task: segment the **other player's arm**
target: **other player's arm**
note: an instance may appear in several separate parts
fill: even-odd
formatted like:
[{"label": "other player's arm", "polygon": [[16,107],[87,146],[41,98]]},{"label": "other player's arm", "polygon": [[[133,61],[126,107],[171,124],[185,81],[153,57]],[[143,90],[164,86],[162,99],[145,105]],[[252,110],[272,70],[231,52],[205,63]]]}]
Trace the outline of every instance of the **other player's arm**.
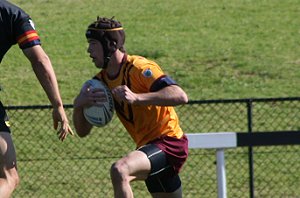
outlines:
[{"label": "other player's arm", "polygon": [[58,127],[58,123],[61,122],[61,125],[59,131],[59,139],[63,141],[66,137],[68,133],[73,134],[71,127],[69,126],[69,122],[63,107],[63,103],[60,94],[55,73],[52,66],[51,62],[49,58],[40,45],[36,45],[29,48],[23,49],[23,52],[28,59],[31,63],[33,69],[39,81],[47,95],[53,107],[53,114],[54,128],[57,129]]}]

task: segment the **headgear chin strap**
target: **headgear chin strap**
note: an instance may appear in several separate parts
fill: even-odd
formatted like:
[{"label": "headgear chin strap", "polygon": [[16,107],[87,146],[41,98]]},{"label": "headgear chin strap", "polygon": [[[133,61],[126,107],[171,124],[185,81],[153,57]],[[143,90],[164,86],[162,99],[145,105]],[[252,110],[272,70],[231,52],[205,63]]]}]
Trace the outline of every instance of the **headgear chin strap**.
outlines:
[{"label": "headgear chin strap", "polygon": [[125,33],[121,24],[121,23],[115,20],[106,18],[103,18],[97,17],[97,20],[88,26],[88,28],[86,32],[86,38],[89,39],[95,39],[99,41],[102,45],[104,52],[104,63],[103,68],[106,68],[110,59],[114,52],[118,49],[123,52],[125,52],[124,45],[123,47],[125,40]]}]

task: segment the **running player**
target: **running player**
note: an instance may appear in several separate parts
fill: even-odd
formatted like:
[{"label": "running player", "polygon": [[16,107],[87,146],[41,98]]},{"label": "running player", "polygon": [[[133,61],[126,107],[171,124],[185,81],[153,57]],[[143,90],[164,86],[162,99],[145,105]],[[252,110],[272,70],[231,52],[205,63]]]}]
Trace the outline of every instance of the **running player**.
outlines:
[{"label": "running player", "polygon": [[[183,104],[188,102],[188,98],[186,94],[174,80],[165,74],[161,69],[158,64],[143,57],[134,55],[128,55],[124,49],[125,34],[121,23],[113,19],[105,18],[98,18],[95,22],[89,25],[86,34],[89,43],[88,52],[97,68],[102,69],[94,78],[101,80],[106,83],[114,95],[116,111],[119,118],[136,144],[136,150],[130,152],[125,156],[114,163],[111,168],[111,176],[115,197],[122,198],[133,197],[133,193],[129,182],[137,180],[144,180],[149,191],[153,197],[182,197],[181,181],[178,175],[188,155],[188,141],[179,124],[179,120],[173,106]],[[102,91],[92,92],[86,85],[81,91],[74,101],[74,106],[73,119],[77,133],[80,137],[84,137],[90,133],[92,126],[85,119],[83,113],[83,108],[95,104],[100,104],[104,100]]]}]

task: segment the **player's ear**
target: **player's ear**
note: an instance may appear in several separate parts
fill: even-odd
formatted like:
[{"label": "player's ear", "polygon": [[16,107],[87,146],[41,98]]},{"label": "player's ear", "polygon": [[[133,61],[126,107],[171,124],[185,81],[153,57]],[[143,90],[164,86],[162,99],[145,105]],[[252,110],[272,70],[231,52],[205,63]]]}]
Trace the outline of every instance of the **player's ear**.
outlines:
[{"label": "player's ear", "polygon": [[110,44],[110,48],[114,53],[117,49],[117,43],[114,41],[110,42],[109,46]]}]

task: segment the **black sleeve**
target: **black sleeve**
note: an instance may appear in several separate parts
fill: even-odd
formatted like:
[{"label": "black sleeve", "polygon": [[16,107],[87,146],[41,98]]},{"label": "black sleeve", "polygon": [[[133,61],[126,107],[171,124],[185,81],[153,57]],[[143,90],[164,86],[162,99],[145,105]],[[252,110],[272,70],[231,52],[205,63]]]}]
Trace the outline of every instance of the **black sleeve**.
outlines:
[{"label": "black sleeve", "polygon": [[150,89],[151,92],[154,92],[159,90],[170,85],[177,85],[176,81],[171,78],[171,77],[165,75],[161,77],[156,80],[152,85]]}]

